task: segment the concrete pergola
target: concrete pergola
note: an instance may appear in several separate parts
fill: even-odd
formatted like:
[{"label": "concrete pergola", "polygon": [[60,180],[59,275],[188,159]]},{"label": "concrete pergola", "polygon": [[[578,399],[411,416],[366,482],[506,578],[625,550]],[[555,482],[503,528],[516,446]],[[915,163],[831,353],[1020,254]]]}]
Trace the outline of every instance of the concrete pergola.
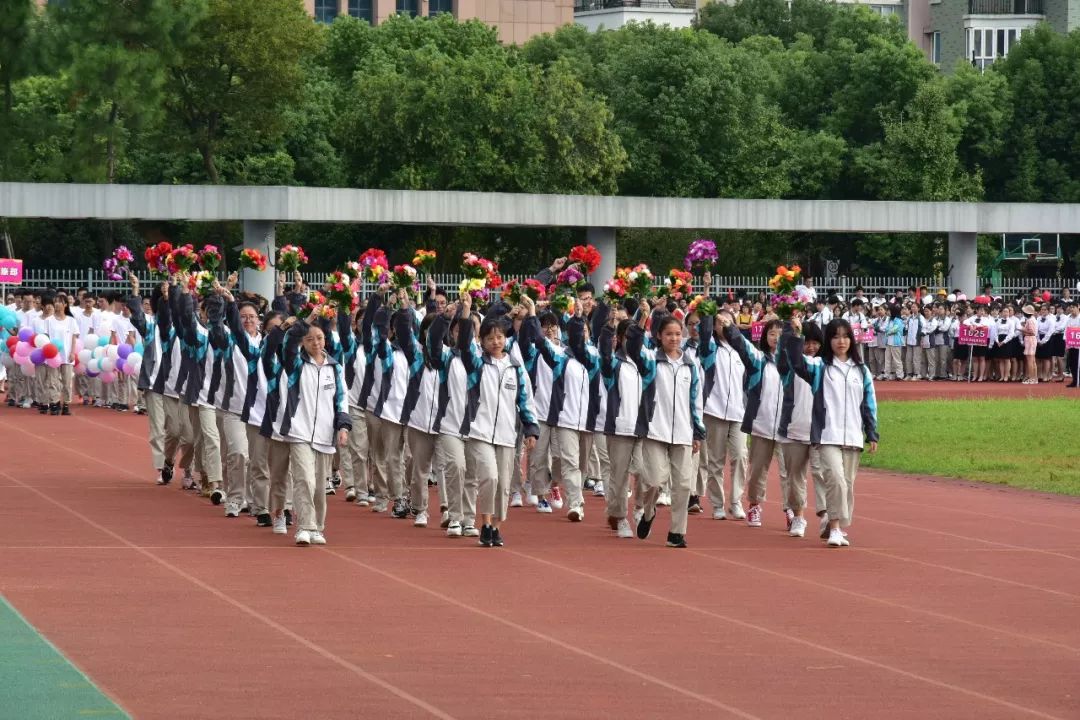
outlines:
[{"label": "concrete pergola", "polygon": [[[595,277],[606,281],[614,271],[617,228],[696,229],[864,233],[948,233],[951,285],[971,294],[977,292],[976,241],[977,234],[1024,233],[1071,233],[1080,228],[1080,204],[714,199],[489,193],[479,192],[380,190],[296,187],[0,183],[0,217],[26,218],[188,221],[243,221],[244,245],[274,255],[277,222],[346,223],[521,227],[582,227],[604,258]],[[273,291],[273,274],[245,271],[244,286],[269,297]]]}]

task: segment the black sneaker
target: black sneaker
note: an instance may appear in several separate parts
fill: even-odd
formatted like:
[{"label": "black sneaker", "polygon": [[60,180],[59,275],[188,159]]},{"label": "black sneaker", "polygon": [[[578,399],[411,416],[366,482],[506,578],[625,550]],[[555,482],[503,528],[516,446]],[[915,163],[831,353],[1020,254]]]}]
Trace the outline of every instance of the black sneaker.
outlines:
[{"label": "black sneaker", "polygon": [[64,404],[62,407],[60,414],[63,416],[70,416],[71,412],[68,404]]},{"label": "black sneaker", "polygon": [[644,540],[648,538],[651,530],[651,526],[655,518],[655,512],[653,517],[647,520],[643,517],[638,522],[636,532],[638,538]]},{"label": "black sneaker", "polygon": [[482,526],[480,535],[479,544],[484,547],[491,547],[492,543],[493,530],[492,526],[486,524]]},{"label": "black sneaker", "polygon": [[216,506],[221,504],[225,500],[226,494],[220,488],[216,488],[211,492],[210,499],[212,504]]},{"label": "black sneaker", "polygon": [[502,547],[504,544],[499,528],[493,528],[491,534],[491,545],[494,547]]},{"label": "black sneaker", "polygon": [[48,414],[49,410],[48,406],[44,404],[37,405],[39,413],[40,414],[44,415]]},{"label": "black sneaker", "polygon": [[53,416],[59,416],[61,411],[60,404],[58,403],[53,403],[49,405],[49,414]]},{"label": "black sneaker", "polygon": [[6,403],[8,407],[14,407],[16,403],[15,402],[14,398],[10,397],[6,399]]},{"label": "black sneaker", "polygon": [[258,517],[256,519],[258,527],[268,527],[272,526],[272,521],[271,517],[269,513],[262,513],[256,516]]},{"label": "black sneaker", "polygon": [[291,510],[285,509],[284,513],[286,520],[286,526],[291,526],[293,523],[293,515]]},{"label": "black sneaker", "polygon": [[702,510],[700,503],[700,498],[696,495],[690,495],[688,502],[688,512],[692,514],[700,514]]},{"label": "black sneaker", "polygon": [[686,548],[687,544],[683,534],[669,532],[667,536],[667,541],[666,543],[668,547],[677,548]]},{"label": "black sneaker", "polygon": [[161,470],[161,484],[164,485],[168,484],[173,479],[174,471],[174,465],[166,463]]},{"label": "black sneaker", "polygon": [[335,471],[331,480],[333,487],[336,488],[340,487],[342,480],[341,475]]},{"label": "black sneaker", "polygon": [[591,478],[587,478],[584,482],[584,489],[591,490],[595,487],[596,481]]},{"label": "black sneaker", "polygon": [[395,518],[402,519],[407,517],[409,513],[409,509],[406,503],[403,499],[400,498],[395,500],[391,515]]}]

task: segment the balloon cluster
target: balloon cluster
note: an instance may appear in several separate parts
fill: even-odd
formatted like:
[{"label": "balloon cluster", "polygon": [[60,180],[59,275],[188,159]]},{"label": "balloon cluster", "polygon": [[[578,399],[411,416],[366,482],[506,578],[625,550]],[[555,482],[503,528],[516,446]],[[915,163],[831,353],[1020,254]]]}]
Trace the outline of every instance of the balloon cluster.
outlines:
[{"label": "balloon cluster", "polygon": [[24,375],[32,376],[36,374],[36,367],[43,365],[53,368],[59,368],[63,363],[63,343],[59,340],[51,340],[47,335],[34,333],[31,328],[22,328],[17,335],[8,336],[4,342],[5,353],[2,360],[4,365],[8,367],[19,366]]},{"label": "balloon cluster", "polygon": [[140,372],[143,356],[138,350],[142,347],[128,344],[111,345],[108,338],[90,334],[76,341],[76,356],[75,373],[97,378],[104,383],[112,383],[121,375],[135,376]]}]

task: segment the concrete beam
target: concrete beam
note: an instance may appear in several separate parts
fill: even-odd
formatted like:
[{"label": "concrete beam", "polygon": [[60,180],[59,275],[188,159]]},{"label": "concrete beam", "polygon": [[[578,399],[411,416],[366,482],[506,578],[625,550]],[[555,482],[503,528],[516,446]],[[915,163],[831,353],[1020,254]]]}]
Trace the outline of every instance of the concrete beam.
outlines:
[{"label": "concrete beam", "polygon": [[[243,224],[244,236],[243,249],[253,248],[267,255],[271,263],[275,262],[276,254],[276,227],[273,221],[261,221],[245,220]],[[254,292],[270,300],[274,299],[276,270],[269,266],[266,271],[260,272],[249,269],[242,270],[242,287],[247,291]]]},{"label": "concrete beam", "polygon": [[587,243],[593,245],[601,255],[601,262],[597,270],[590,277],[590,281],[594,286],[598,297],[603,291],[603,284],[614,277],[616,266],[616,257],[617,245],[615,228],[588,228],[586,233]]},{"label": "concrete beam", "polygon": [[0,217],[77,219],[88,218],[211,221],[244,220],[473,226],[698,229],[841,232],[1069,233],[1080,227],[1080,204],[990,203],[952,203],[885,201],[750,200],[413,191],[291,187],[102,185],[31,183],[0,183]]},{"label": "concrete beam", "polygon": [[977,233],[950,232],[948,238],[948,244],[950,271],[950,289],[959,289],[970,298],[975,297],[979,292],[977,276]]}]

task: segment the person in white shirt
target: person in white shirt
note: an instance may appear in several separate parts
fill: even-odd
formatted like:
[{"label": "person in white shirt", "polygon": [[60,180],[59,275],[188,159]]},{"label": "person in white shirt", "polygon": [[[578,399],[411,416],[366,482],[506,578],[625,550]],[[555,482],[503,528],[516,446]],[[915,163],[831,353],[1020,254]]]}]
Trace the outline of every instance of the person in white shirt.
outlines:
[{"label": "person in white shirt", "polygon": [[813,278],[808,276],[803,278],[803,283],[796,285],[795,289],[796,293],[808,297],[811,303],[815,303],[817,299],[817,291],[814,287]]},{"label": "person in white shirt", "polygon": [[[1068,348],[1066,354],[1066,366],[1065,371],[1067,375],[1071,373],[1071,381],[1065,385],[1065,387],[1074,388],[1078,387],[1078,381],[1080,381],[1080,349],[1076,348]],[[1065,318],[1065,329],[1080,327],[1080,306],[1075,301],[1071,301],[1067,306],[1067,314]]]},{"label": "person in white shirt", "polygon": [[49,405],[50,414],[67,416],[71,414],[69,408],[72,397],[75,355],[74,346],[79,334],[79,326],[75,319],[70,315],[66,297],[61,293],[52,299],[53,312],[45,323],[48,336],[57,348],[58,354],[61,359],[59,367],[41,367],[46,371],[44,379],[45,398]]}]

